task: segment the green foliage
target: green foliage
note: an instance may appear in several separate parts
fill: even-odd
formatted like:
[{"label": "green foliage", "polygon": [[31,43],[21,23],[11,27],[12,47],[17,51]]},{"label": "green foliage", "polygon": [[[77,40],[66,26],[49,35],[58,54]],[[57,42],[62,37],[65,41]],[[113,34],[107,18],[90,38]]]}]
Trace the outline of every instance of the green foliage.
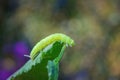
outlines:
[{"label": "green foliage", "polygon": [[68,44],[60,41],[54,41],[56,42],[52,43],[46,47],[41,51],[40,51],[38,55],[34,60],[30,59],[25,65],[12,75],[7,79],[10,80],[58,80],[59,68],[59,62],[61,59],[65,49]]}]

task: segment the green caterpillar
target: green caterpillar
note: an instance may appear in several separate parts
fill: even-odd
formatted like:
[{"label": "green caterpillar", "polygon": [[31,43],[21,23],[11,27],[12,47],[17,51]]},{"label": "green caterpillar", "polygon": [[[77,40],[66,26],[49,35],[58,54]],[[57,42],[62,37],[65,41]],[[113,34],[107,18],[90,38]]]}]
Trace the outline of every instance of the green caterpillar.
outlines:
[{"label": "green caterpillar", "polygon": [[54,33],[56,34],[53,34],[49,36],[44,39],[43,39],[34,46],[30,54],[30,58],[33,60],[34,60],[39,51],[43,50],[45,47],[54,42],[59,41],[60,41],[69,45],[70,46],[74,45],[74,41],[69,37],[63,34],[59,33]]}]

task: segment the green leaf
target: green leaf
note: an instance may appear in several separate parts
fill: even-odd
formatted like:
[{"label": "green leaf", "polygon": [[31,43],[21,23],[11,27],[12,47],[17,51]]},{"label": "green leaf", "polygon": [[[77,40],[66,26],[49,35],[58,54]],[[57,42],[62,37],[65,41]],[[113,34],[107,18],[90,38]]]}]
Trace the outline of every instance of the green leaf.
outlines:
[{"label": "green leaf", "polygon": [[70,46],[74,45],[74,41],[69,37],[65,35],[60,33],[55,33],[57,34],[53,34],[47,37],[36,44],[32,50],[30,54],[30,58],[32,58],[21,68],[7,79],[8,80],[58,80],[59,68],[59,63],[63,55],[64,51],[66,47],[67,46],[69,45]]},{"label": "green leaf", "polygon": [[49,45],[39,53],[39,55],[33,60],[30,59],[25,65],[12,75],[7,79],[9,80],[56,80],[58,79],[59,67],[59,62],[63,54],[64,50],[65,49],[67,44],[56,41],[56,42],[53,43]]}]

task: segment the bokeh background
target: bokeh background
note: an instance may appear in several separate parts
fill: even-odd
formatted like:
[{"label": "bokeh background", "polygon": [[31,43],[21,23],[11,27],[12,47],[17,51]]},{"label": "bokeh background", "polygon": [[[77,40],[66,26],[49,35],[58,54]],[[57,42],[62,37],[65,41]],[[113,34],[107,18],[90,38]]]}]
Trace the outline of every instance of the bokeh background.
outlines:
[{"label": "bokeh background", "polygon": [[32,48],[36,43],[37,42],[43,38],[53,33],[60,32],[66,34],[70,36],[74,39],[76,44],[75,46],[71,48],[67,48],[67,49],[60,64],[60,73],[59,80],[120,80],[120,0],[0,0],[0,80],[4,80],[21,67],[29,58],[23,56],[25,55],[29,55],[30,52]]}]

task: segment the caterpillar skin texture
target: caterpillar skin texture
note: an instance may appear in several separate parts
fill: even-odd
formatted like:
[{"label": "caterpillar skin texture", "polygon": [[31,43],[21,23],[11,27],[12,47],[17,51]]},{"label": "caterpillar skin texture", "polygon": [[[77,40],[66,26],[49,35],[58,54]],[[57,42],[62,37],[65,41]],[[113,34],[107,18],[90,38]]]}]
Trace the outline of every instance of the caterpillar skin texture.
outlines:
[{"label": "caterpillar skin texture", "polygon": [[69,37],[63,34],[59,33],[54,33],[56,34],[53,34],[49,36],[44,39],[43,39],[34,46],[30,54],[30,57],[33,61],[36,55],[37,55],[39,51],[43,50],[45,47],[54,42],[59,41],[60,41],[69,45],[70,46],[74,45],[74,41]]}]

